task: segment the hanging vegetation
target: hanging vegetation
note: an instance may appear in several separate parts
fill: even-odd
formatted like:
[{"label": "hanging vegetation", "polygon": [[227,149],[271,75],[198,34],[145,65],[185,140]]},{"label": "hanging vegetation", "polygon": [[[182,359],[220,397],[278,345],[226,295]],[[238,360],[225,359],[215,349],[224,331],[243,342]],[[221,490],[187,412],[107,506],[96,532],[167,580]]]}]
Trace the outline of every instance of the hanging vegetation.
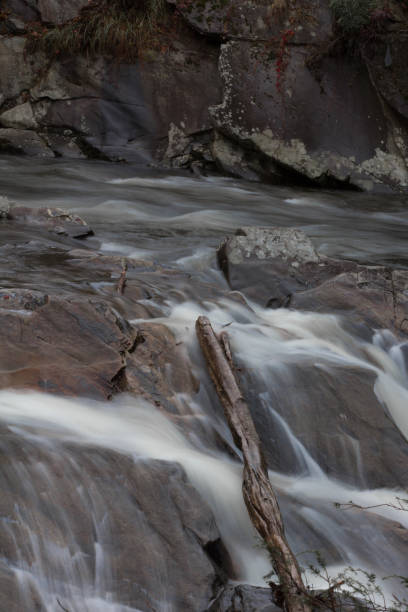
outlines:
[{"label": "hanging vegetation", "polygon": [[81,54],[112,57],[120,61],[131,62],[135,60],[144,49],[157,46],[161,26],[165,19],[166,11],[166,0],[92,0],[87,6],[83,8],[78,16],[61,25],[50,27],[45,27],[41,24],[33,24],[28,37],[28,51],[42,51],[49,56],[71,56]]}]

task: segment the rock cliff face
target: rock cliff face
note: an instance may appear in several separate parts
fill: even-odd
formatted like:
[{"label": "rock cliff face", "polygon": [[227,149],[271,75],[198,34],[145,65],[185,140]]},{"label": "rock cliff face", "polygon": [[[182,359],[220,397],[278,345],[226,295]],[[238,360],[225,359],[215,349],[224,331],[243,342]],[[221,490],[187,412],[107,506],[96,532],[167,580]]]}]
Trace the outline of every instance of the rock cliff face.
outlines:
[{"label": "rock cliff face", "polygon": [[86,3],[82,0],[3,0],[0,25],[0,147],[4,150],[44,156],[98,156],[130,160],[147,158],[151,155],[174,167],[188,167],[197,172],[213,168],[248,178],[331,187],[408,189],[408,81],[404,64],[408,49],[408,12],[399,1],[388,3],[390,8],[359,44],[358,52],[341,46],[327,0],[286,0],[282,2],[261,0],[192,1],[167,0],[169,14],[177,14],[178,26],[171,32],[171,43],[144,54],[137,66],[99,57],[62,57],[57,60],[24,51],[29,23],[34,21],[51,26],[75,17]]}]

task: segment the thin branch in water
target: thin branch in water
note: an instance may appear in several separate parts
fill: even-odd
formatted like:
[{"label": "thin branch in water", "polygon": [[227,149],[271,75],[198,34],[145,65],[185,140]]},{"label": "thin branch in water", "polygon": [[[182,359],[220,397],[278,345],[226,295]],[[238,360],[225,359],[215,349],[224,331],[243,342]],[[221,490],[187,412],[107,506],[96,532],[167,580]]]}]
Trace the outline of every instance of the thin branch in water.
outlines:
[{"label": "thin branch in water", "polygon": [[124,292],[125,287],[127,279],[126,277],[127,275],[127,271],[128,267],[127,263],[125,259],[122,259],[122,268],[121,272],[117,286],[117,291],[119,294],[123,294]]},{"label": "thin branch in water", "polygon": [[59,599],[57,598],[56,600],[61,609],[65,612],[69,612],[69,610],[63,606]]},{"label": "thin branch in water", "polygon": [[364,510],[377,509],[375,508],[387,507],[398,510],[404,511],[408,511],[408,500],[399,497],[395,497],[397,503],[385,503],[372,505],[368,506],[364,506],[354,503],[352,500],[346,503],[335,502],[334,504],[336,508],[347,510],[353,509]]}]

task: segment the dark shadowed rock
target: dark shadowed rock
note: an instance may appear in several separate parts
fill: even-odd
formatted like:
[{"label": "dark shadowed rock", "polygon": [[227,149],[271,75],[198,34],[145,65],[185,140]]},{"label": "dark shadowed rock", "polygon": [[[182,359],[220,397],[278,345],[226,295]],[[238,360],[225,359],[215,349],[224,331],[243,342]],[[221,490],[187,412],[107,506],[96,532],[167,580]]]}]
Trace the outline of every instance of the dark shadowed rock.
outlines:
[{"label": "dark shadowed rock", "polygon": [[23,154],[35,157],[52,158],[56,157],[53,152],[48,146],[44,139],[38,134],[36,132],[25,129],[3,128],[0,131],[0,152],[15,154]]},{"label": "dark shadowed rock", "polygon": [[[156,138],[170,140],[175,127],[183,132],[187,138],[191,135],[199,135],[211,129],[213,125],[210,115],[209,108],[221,100],[221,86],[218,65],[218,47],[210,41],[198,36],[182,23],[181,29],[174,31],[166,54],[156,53],[147,56],[140,66],[141,83],[147,106],[152,109],[156,128]],[[158,142],[163,155],[166,151],[168,142]]]}]

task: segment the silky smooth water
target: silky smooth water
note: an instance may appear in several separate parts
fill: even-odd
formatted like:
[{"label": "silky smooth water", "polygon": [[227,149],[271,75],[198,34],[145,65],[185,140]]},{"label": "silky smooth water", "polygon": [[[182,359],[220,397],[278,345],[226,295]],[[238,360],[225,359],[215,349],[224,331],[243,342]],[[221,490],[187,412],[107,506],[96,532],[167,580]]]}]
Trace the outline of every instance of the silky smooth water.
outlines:
[{"label": "silky smooth water", "polygon": [[[407,552],[389,537],[389,519],[408,527],[408,515],[389,506],[396,498],[407,496],[404,490],[368,489],[358,438],[345,439],[344,457],[340,457],[344,478],[330,478],[275,404],[277,386],[282,385],[296,404],[295,368],[308,365],[329,373],[335,381],[338,366],[372,374],[375,393],[403,437],[408,438],[408,383],[404,344],[387,330],[377,330],[370,340],[355,336],[338,316],[280,310],[264,310],[255,304],[243,305],[221,296],[227,285],[216,264],[215,249],[224,236],[244,225],[300,227],[307,233],[322,253],[369,263],[386,263],[404,267],[408,265],[407,241],[408,211],[402,198],[342,192],[322,192],[276,187],[217,177],[198,179],[183,175],[99,162],[37,161],[0,157],[0,194],[27,206],[60,206],[82,215],[95,229],[95,237],[82,244],[104,253],[153,260],[191,275],[220,293],[219,298],[189,294],[187,285],[178,287],[178,298],[163,294],[155,321],[167,325],[184,346],[201,387],[200,394],[181,398],[192,414],[233,447],[232,440],[203,366],[194,331],[196,317],[207,314],[218,332],[227,325],[235,360],[250,374],[252,398],[274,421],[279,442],[294,468],[269,473],[280,500],[291,544],[305,567],[314,560],[313,547],[326,555],[331,575],[350,565],[381,575],[408,574]],[[138,398],[124,395],[104,404],[81,397],[73,400],[11,390],[0,391],[0,420],[17,441],[24,460],[2,465],[2,495],[14,495],[25,501],[11,521],[5,514],[1,517],[14,552],[0,561],[17,579],[25,612],[33,609],[34,600],[48,612],[55,612],[66,606],[70,612],[127,612],[136,610],[119,603],[110,556],[110,523],[102,489],[80,465],[74,446],[95,449],[94,471],[102,470],[105,450],[132,457],[181,463],[189,480],[209,504],[240,581],[261,585],[270,565],[248,518],[241,494],[241,466],[228,455],[211,447],[184,423],[183,431],[155,407]],[[91,282],[71,269],[60,255],[67,247],[63,239],[51,234],[41,235],[45,246],[40,256],[35,241],[30,261],[29,242],[39,240],[36,229],[16,228],[12,233],[0,222],[0,248],[5,255],[0,263],[4,286],[23,286],[49,291],[76,291],[90,295],[103,294],[103,283]],[[81,510],[94,526],[94,550],[84,552],[69,504],[65,505],[57,470],[62,470],[79,497]],[[146,588],[153,593],[159,612],[176,611],[170,598],[164,559]],[[50,517],[49,532],[38,524],[35,508],[42,500]],[[27,258],[10,267],[10,248],[28,247]],[[334,506],[352,501],[371,510],[348,512]],[[386,581],[383,589],[389,596],[399,588],[398,582]],[[56,523],[65,535],[63,543],[53,532]],[[308,573],[306,578],[317,587],[324,582]],[[55,504],[45,495],[55,490]],[[5,439],[3,453],[7,455],[9,441]],[[36,459],[35,448],[43,459]]]}]

